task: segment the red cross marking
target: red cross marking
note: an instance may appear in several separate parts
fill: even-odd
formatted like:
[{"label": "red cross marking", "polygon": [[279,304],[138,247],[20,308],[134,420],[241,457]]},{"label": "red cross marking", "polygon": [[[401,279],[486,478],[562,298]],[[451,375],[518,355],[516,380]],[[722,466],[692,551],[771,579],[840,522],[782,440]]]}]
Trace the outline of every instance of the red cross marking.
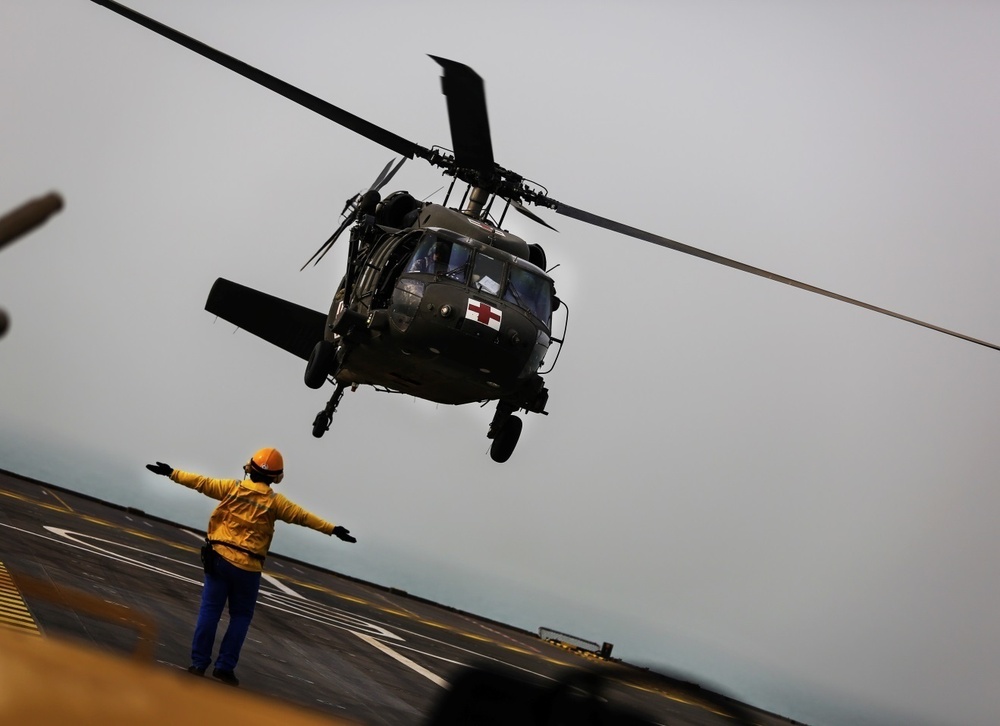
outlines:
[{"label": "red cross marking", "polygon": [[491,319],[499,323],[501,319],[500,313],[485,303],[470,300],[469,305],[469,310],[476,314],[477,322],[485,325],[489,325]]}]

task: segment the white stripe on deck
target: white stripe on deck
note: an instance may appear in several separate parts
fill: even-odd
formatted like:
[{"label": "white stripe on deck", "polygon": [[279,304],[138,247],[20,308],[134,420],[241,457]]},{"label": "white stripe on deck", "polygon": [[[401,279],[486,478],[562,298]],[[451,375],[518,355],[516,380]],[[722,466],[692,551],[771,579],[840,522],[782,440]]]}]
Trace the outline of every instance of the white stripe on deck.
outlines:
[{"label": "white stripe on deck", "polygon": [[361,639],[390,656],[419,674],[430,680],[440,687],[447,688],[449,684],[444,680],[432,672],[399,653],[380,641],[370,636],[353,631],[351,631]]},{"label": "white stripe on deck", "polygon": [[298,593],[274,577],[266,573],[262,573],[262,577],[269,582],[269,583],[280,591],[290,596],[302,599],[305,599],[304,596]]}]

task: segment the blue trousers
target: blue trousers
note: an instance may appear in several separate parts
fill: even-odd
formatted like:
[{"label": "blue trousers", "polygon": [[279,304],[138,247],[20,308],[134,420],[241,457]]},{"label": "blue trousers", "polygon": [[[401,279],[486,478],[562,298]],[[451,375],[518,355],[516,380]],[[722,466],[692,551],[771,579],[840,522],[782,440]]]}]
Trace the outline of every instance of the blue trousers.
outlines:
[{"label": "blue trousers", "polygon": [[229,623],[223,638],[215,665],[219,670],[234,671],[253,617],[261,578],[261,572],[249,572],[236,567],[220,557],[216,555],[213,572],[205,574],[201,603],[192,643],[191,661],[194,666],[205,669],[210,665],[218,626],[223,611],[228,601]]}]

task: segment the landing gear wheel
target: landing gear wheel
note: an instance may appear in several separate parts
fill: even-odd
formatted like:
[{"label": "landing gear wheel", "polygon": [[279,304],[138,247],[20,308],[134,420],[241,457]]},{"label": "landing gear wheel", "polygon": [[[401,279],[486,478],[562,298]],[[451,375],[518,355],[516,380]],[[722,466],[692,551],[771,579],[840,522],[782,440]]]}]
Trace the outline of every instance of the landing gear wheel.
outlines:
[{"label": "landing gear wheel", "polygon": [[318,389],[325,383],[335,361],[337,348],[336,344],[327,340],[320,340],[315,345],[308,360],[304,375],[304,382],[309,388]]},{"label": "landing gear wheel", "polygon": [[332,416],[327,416],[324,410],[319,412],[314,420],[312,430],[312,435],[316,438],[321,438],[329,429],[332,423]]},{"label": "landing gear wheel", "polygon": [[317,413],[313,423],[312,433],[315,438],[321,438],[329,429],[332,423],[333,414],[335,413],[347,385],[343,383],[338,383],[334,392],[324,409]]},{"label": "landing gear wheel", "polygon": [[492,460],[499,463],[507,462],[515,448],[521,434],[523,423],[519,416],[509,415],[503,421],[499,428],[494,434],[490,450],[490,455]]}]

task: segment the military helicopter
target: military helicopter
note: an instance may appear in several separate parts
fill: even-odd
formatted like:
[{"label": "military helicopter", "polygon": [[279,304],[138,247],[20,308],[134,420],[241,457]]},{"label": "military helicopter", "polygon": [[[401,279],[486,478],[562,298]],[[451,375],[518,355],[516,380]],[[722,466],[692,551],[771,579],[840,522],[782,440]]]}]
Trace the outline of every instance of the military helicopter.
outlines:
[{"label": "military helicopter", "polygon": [[[550,225],[524,205],[543,207],[570,218],[999,350],[999,346],[703,250],[567,205],[549,196],[546,189],[494,161],[483,80],[465,64],[431,55],[441,67],[453,150],[418,145],[112,0],[93,1],[404,157],[389,162],[368,188],[346,201],[342,223],[301,268],[320,261],[349,227],[346,270],[326,314],[219,277],[208,296],[206,310],[305,360],[304,384],[316,390],[331,381],[334,393],[313,421],[312,434],[319,439],[327,432],[345,390],[365,385],[444,404],[497,403],[488,433],[491,459],[502,463],[510,458],[523,429],[517,411],[544,414],[549,394],[542,376],[552,370],[565,337],[569,309],[557,296],[543,249],[503,229],[503,221],[510,208],[551,229]],[[380,194],[406,159],[421,158],[452,178],[444,204],[421,201],[404,191]],[[457,181],[467,186],[458,207],[447,206]],[[553,336],[553,312],[563,310],[560,337]],[[548,370],[541,370],[553,344],[559,346]],[[497,221],[492,215],[493,207],[503,205]]]}]

